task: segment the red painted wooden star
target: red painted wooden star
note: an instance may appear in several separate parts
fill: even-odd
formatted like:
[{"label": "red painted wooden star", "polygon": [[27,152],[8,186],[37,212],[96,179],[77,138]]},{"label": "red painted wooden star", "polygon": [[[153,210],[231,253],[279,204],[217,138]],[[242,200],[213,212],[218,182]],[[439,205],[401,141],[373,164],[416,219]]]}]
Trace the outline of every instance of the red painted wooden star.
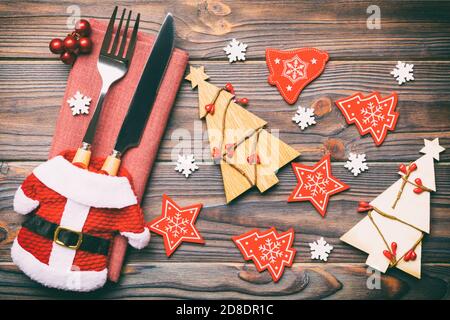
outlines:
[{"label": "red painted wooden star", "polygon": [[182,242],[204,243],[204,239],[203,239],[194,225],[196,219],[202,207],[202,204],[196,204],[181,208],[170,198],[164,193],[162,203],[162,211],[161,216],[148,223],[149,229],[154,232],[163,236],[166,253],[167,256],[171,256]]},{"label": "red painted wooden star", "polygon": [[307,166],[297,163],[292,163],[294,172],[298,180],[298,184],[289,197],[287,202],[307,201],[311,202],[319,213],[324,217],[326,213],[327,206],[330,196],[350,188],[349,186],[332,176],[331,169],[330,154],[327,154],[317,163],[312,167]]},{"label": "red painted wooden star", "polygon": [[276,283],[281,277],[286,266],[291,266],[293,262],[296,250],[292,248],[294,237],[294,230],[290,229],[283,233],[278,234],[273,227],[263,232],[257,229],[254,229],[242,235],[231,237],[243,255],[245,260],[253,260],[258,271],[261,272],[267,269]]}]

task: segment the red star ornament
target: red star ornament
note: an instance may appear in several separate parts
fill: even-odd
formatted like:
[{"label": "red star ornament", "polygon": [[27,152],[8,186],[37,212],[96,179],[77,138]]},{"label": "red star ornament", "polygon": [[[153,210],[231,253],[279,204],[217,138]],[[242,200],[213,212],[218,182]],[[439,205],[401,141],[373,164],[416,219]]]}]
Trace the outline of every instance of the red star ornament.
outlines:
[{"label": "red star ornament", "polygon": [[292,104],[296,102],[301,91],[312,81],[322,73],[329,58],[327,53],[314,48],[305,48],[289,51],[283,51],[270,48],[266,50],[266,63],[269,69],[270,74],[268,78],[269,84],[276,85],[279,91],[287,103]]},{"label": "red star ornament", "polygon": [[246,260],[253,260],[258,271],[261,272],[267,269],[275,282],[277,282],[281,277],[286,266],[290,267],[292,265],[296,251],[292,247],[294,239],[294,231],[292,228],[285,232],[278,234],[275,228],[273,227],[263,232],[257,229],[254,229],[242,235],[231,237]]},{"label": "red star ornament", "polygon": [[329,198],[333,195],[350,188],[349,186],[332,176],[330,158],[330,154],[326,154],[321,160],[312,167],[303,165],[299,163],[292,163],[293,169],[298,181],[297,185],[289,197],[288,202],[310,201],[323,218],[325,216]]},{"label": "red star ornament", "polygon": [[348,124],[355,123],[361,135],[369,133],[371,134],[377,146],[381,145],[387,134],[388,130],[394,130],[398,119],[399,114],[394,111],[397,104],[397,93],[392,93],[389,97],[382,98],[379,92],[375,92],[365,97],[361,93],[357,93],[349,97],[338,100],[335,102],[336,104],[343,114]]},{"label": "red star ornament", "polygon": [[202,204],[196,204],[185,207],[179,207],[171,198],[164,194],[163,195],[161,216],[148,223],[148,226],[151,231],[163,236],[166,253],[168,257],[172,255],[179,245],[183,242],[203,243],[205,242],[194,225],[195,222],[202,207]]}]

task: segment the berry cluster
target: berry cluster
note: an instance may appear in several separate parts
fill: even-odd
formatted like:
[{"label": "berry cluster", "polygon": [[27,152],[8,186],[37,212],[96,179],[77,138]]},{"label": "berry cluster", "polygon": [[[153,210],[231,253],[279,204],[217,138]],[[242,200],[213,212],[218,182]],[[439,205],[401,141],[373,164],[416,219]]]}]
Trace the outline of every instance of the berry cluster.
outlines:
[{"label": "berry cluster", "polygon": [[76,24],[75,29],[76,30],[66,36],[64,40],[57,38],[52,39],[49,44],[49,48],[52,53],[56,54],[60,54],[60,59],[64,64],[72,65],[75,61],[79,53],[90,53],[92,49],[92,42],[89,36],[91,32],[91,26],[87,20],[81,19]]}]

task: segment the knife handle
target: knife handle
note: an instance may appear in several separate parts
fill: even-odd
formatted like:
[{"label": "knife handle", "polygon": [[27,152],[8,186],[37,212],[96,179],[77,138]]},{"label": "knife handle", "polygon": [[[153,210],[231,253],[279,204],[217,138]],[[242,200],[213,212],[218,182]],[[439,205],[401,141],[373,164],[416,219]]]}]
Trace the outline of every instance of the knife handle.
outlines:
[{"label": "knife handle", "polygon": [[73,164],[76,164],[84,168],[84,169],[88,168],[90,161],[91,155],[90,144],[83,142],[82,146],[78,149],[72,161]]},{"label": "knife handle", "polygon": [[113,151],[105,160],[101,169],[104,172],[111,176],[116,176],[119,169],[121,162],[121,158],[120,160],[121,155],[119,151],[113,150]]}]

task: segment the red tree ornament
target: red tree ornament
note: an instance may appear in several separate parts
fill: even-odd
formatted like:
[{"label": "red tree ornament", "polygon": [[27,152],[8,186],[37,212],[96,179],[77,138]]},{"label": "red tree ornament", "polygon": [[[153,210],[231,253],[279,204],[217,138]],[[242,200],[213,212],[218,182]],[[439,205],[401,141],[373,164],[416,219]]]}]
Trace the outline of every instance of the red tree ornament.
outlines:
[{"label": "red tree ornament", "polygon": [[349,97],[338,100],[335,102],[336,104],[343,114],[348,124],[356,124],[357,128],[362,136],[370,132],[377,146],[381,145],[387,134],[388,130],[394,130],[398,119],[399,114],[394,111],[397,104],[397,94],[393,93],[389,96],[382,98],[379,92],[375,92],[365,97],[361,93],[357,93]]},{"label": "red tree ornament", "polygon": [[202,204],[196,204],[185,207],[179,207],[171,198],[164,194],[162,202],[162,211],[161,216],[148,223],[148,228],[152,231],[163,236],[166,253],[167,256],[171,256],[182,242],[204,243],[204,240],[199,233],[194,224],[202,207]]},{"label": "red tree ornament", "polygon": [[329,58],[327,53],[314,48],[304,48],[296,50],[286,51],[271,49],[266,49],[266,63],[269,69],[270,74],[268,78],[269,84],[276,85],[280,93],[288,104],[294,104],[297,100],[302,90],[312,81],[322,73]]},{"label": "red tree ornament", "polygon": [[330,154],[327,154],[317,163],[312,167],[300,164],[301,163],[292,163],[293,169],[298,181],[297,185],[289,197],[288,202],[310,201],[319,213],[324,217],[326,213],[327,206],[330,196],[350,188],[350,187],[333,176],[331,170]]},{"label": "red tree ornament", "polygon": [[292,248],[294,237],[294,231],[292,228],[285,232],[278,234],[275,228],[271,228],[263,232],[257,229],[252,230],[242,235],[231,237],[243,255],[245,260],[253,260],[258,271],[261,272],[267,269],[276,283],[281,277],[286,266],[291,266],[293,262],[296,250]]}]

